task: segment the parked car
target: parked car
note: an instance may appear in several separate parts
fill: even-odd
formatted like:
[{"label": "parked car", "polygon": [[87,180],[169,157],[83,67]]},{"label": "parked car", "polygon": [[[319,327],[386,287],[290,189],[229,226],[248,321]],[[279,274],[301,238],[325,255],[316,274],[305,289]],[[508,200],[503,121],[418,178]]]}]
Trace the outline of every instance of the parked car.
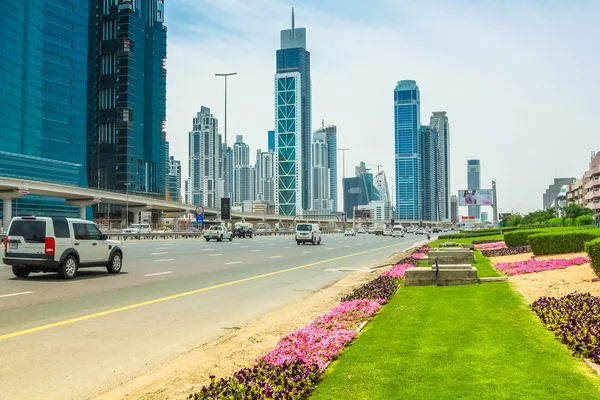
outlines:
[{"label": "parked car", "polygon": [[220,242],[226,240],[232,241],[233,237],[233,232],[228,229],[224,226],[220,225],[213,225],[204,233],[204,237],[207,242],[213,239]]},{"label": "parked car", "polygon": [[57,272],[63,279],[71,279],[76,276],[78,269],[86,267],[105,267],[109,273],[118,273],[122,270],[123,252],[118,241],[108,239],[93,222],[74,218],[54,217],[30,217],[17,217],[12,220],[4,240],[4,252],[3,263],[12,266],[13,275],[24,278],[33,272]]},{"label": "parked car", "polygon": [[356,231],[354,229],[348,228],[350,229],[346,229],[344,233],[345,236],[356,236]]},{"label": "parked car", "polygon": [[233,237],[244,238],[252,238],[253,234],[253,228],[252,224],[242,223],[235,225],[233,232]]},{"label": "parked car", "polygon": [[316,244],[321,244],[321,230],[319,224],[300,223],[296,225],[296,231],[295,238],[298,245],[302,243],[303,244],[309,243]]}]

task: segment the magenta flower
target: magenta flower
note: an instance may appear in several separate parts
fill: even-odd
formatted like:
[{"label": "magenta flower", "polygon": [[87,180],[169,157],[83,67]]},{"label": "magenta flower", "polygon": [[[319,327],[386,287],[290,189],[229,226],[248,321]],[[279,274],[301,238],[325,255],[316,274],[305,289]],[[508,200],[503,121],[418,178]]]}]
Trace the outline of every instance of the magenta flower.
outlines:
[{"label": "magenta flower", "polygon": [[495,264],[495,268],[510,276],[523,274],[540,272],[559,269],[564,269],[573,265],[581,265],[590,262],[590,259],[586,257],[576,257],[571,259],[553,259],[545,260],[531,259],[524,261],[508,263],[499,263]]},{"label": "magenta flower", "polygon": [[405,272],[408,268],[410,268],[414,266],[413,264],[399,264],[394,266],[390,269],[385,271],[380,275],[383,276],[390,276],[396,278],[404,278]]},{"label": "magenta flower", "polygon": [[415,259],[421,259],[427,256],[426,255],[425,253],[413,253],[411,257]]},{"label": "magenta flower", "polygon": [[481,244],[474,246],[478,249],[481,250],[494,249],[506,247],[506,245],[504,241],[497,241],[499,242]]}]

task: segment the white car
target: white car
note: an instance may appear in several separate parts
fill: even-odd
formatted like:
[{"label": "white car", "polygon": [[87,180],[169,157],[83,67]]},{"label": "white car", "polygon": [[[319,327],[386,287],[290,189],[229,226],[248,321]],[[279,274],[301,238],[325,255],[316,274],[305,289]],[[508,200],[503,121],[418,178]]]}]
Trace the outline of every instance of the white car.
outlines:
[{"label": "white car", "polygon": [[395,237],[404,237],[404,230],[402,226],[394,226],[392,230],[392,236]]},{"label": "white car", "polygon": [[360,228],[357,233],[360,234],[366,234],[366,232],[364,228]]},{"label": "white car", "polygon": [[385,236],[392,236],[393,234],[392,230],[388,228],[385,228],[382,235]]},{"label": "white car", "polygon": [[353,229],[346,229],[344,233],[345,236],[356,236],[356,231]]},{"label": "white car", "polygon": [[54,217],[17,217],[12,220],[4,241],[4,253],[3,263],[12,266],[13,275],[24,279],[32,272],[57,272],[63,279],[71,279],[75,277],[78,269],[85,267],[106,267],[109,273],[119,273],[122,268],[123,252],[118,241],[110,240],[99,229],[93,222],[74,218]]},{"label": "white car", "polygon": [[141,223],[143,224],[134,224],[130,225],[130,227],[123,230],[123,233],[145,234],[152,233],[152,230],[149,224],[145,223],[147,224]]},{"label": "white car", "polygon": [[233,241],[233,232],[224,226],[220,225],[215,225],[210,227],[207,231],[204,232],[204,237],[207,242],[213,239],[220,242],[226,240]]},{"label": "white car", "polygon": [[298,223],[296,226],[296,230],[295,239],[298,245],[303,244],[310,243],[314,245],[316,244],[321,245],[321,230],[319,224],[303,223]]}]

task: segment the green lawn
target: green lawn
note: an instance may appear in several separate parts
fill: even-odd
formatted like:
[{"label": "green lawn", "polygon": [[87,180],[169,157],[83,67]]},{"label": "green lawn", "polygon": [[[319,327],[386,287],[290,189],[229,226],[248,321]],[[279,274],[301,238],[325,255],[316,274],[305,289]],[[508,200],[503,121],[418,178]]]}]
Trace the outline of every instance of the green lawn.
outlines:
[{"label": "green lawn", "polygon": [[507,282],[476,285],[445,287],[403,287],[355,340],[327,370],[314,395],[314,399],[329,400],[426,399],[600,399],[600,379],[586,364],[570,355],[570,351],[542,326],[521,297],[513,291]]}]

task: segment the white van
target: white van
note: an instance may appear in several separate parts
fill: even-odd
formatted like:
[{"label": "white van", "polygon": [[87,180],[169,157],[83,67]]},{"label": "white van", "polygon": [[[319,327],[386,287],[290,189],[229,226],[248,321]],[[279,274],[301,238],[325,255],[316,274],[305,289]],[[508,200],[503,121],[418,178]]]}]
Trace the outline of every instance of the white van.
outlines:
[{"label": "white van", "polygon": [[295,237],[297,245],[309,243],[321,245],[321,230],[319,224],[303,223],[297,223],[296,226],[296,232]]},{"label": "white van", "polygon": [[395,225],[392,230],[392,236],[395,237],[404,237],[404,229],[402,225]]}]

